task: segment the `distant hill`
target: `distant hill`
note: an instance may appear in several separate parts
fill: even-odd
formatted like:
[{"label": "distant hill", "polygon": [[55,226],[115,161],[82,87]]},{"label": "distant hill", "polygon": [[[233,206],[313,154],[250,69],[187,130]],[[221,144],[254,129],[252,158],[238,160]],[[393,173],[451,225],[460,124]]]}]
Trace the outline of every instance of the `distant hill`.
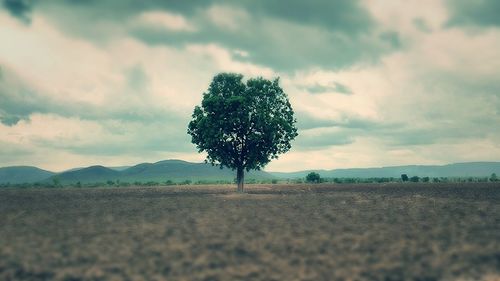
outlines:
[{"label": "distant hill", "polygon": [[8,167],[0,168],[0,183],[11,183],[15,184],[22,183],[30,183],[34,182],[41,181],[55,174],[55,173],[37,168],[38,167],[26,166],[14,166]]},{"label": "distant hill", "polygon": [[[111,181],[133,182],[138,181],[145,182],[149,181],[164,182],[168,180],[179,182],[186,180],[197,181],[232,181],[235,177],[235,172],[229,169],[224,169],[204,163],[195,163],[179,160],[166,160],[153,163],[143,163],[130,167],[126,166],[116,167],[93,166],[82,168],[75,168],[59,173],[55,173],[34,167],[25,166],[9,167],[0,168],[0,183],[23,183],[46,182],[52,181],[55,176],[63,183],[90,183]],[[342,169],[328,170],[310,170],[287,173],[259,171],[252,171],[244,175],[246,180],[260,180],[277,178],[282,179],[304,178],[311,171],[318,172],[322,177],[333,178],[356,178],[389,177],[399,178],[403,173],[409,176],[448,177],[485,177],[495,173],[500,176],[500,162],[470,162],[445,165],[417,165],[369,168]]]},{"label": "distant hill", "polygon": [[[235,176],[235,172],[229,169],[221,169],[212,165],[203,163],[193,163],[180,160],[166,160],[153,163],[143,163],[130,167],[113,167],[93,166],[85,168],[79,168],[73,169],[54,175],[63,183],[74,183],[79,182],[83,183],[104,182],[110,180],[114,181],[119,180],[123,182],[132,182],[139,181],[143,182],[152,181],[163,182],[170,180],[174,182],[178,182],[186,180],[197,181],[203,180],[212,181],[222,180],[227,181],[232,181]],[[254,179],[258,180],[275,178],[271,174],[261,171],[252,171],[246,175],[246,179]]]},{"label": "distant hill", "polygon": [[103,166],[96,165],[94,166],[66,171],[53,176],[58,178],[62,183],[79,182],[83,183],[94,182],[104,182],[108,180],[114,180],[120,178],[120,172],[114,170]]},{"label": "distant hill", "polygon": [[409,176],[417,176],[421,177],[425,176],[432,177],[477,177],[490,176],[493,172],[500,176],[500,162],[471,162],[467,163],[460,163],[444,165],[415,165],[369,168],[338,169],[330,170],[312,170],[284,173],[276,172],[270,174],[283,179],[304,178],[308,173],[313,171],[319,173],[322,177],[335,178],[361,178],[384,177],[392,177],[399,178],[402,174],[406,174]]},{"label": "distant hill", "polygon": [[[188,180],[194,181],[203,180],[225,180],[232,181],[235,177],[235,172],[226,168],[224,169],[204,163],[193,163],[180,160],[165,160],[154,163],[142,163],[121,171],[122,178],[121,179],[125,181],[140,181],[153,180],[163,182],[167,180],[177,181]],[[253,171],[245,175],[246,179],[270,179],[275,177],[270,174],[263,171]]]}]

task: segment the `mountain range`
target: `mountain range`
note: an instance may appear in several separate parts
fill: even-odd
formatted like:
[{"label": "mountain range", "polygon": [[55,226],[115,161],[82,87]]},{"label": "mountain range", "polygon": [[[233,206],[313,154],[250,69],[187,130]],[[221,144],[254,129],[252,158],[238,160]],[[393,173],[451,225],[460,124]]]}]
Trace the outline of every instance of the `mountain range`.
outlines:
[{"label": "mountain range", "polygon": [[465,163],[458,163],[443,165],[416,165],[394,166],[387,167],[365,168],[336,169],[332,170],[310,170],[287,173],[282,173],[274,172],[273,175],[279,178],[304,178],[309,172],[318,172],[322,177],[329,178],[362,178],[391,177],[398,178],[403,174],[407,174],[408,176],[431,177],[484,177],[489,176],[493,173],[500,174],[500,162],[469,162]]},{"label": "mountain range", "polygon": [[[142,163],[134,166],[106,167],[98,165],[82,168],[74,168],[58,173],[43,170],[36,167],[24,166],[5,167],[0,169],[0,183],[10,183],[15,184],[19,183],[52,182],[55,178],[63,184],[80,182],[81,183],[88,183],[105,182],[109,180],[125,182],[134,182],[138,181],[145,182],[149,181],[164,182],[168,180],[175,182],[179,182],[187,180],[194,181],[232,181],[235,176],[235,172],[229,169],[220,169],[219,167],[204,163],[193,163],[180,160],[165,160],[154,163]],[[261,180],[274,178],[272,174],[262,171],[252,171],[246,174],[247,179]]]},{"label": "mountain range", "polygon": [[[187,180],[196,181],[232,181],[235,176],[235,172],[229,169],[224,169],[204,163],[193,163],[180,160],[165,160],[154,163],[143,163],[133,166],[107,167],[98,165],[82,168],[75,168],[59,173],[53,172],[30,166],[16,166],[0,168],[0,184],[10,183],[15,184],[53,181],[55,177],[62,183],[90,183],[112,181],[132,182],[139,181],[144,182],[151,181],[164,182],[168,180],[179,182]],[[444,165],[416,165],[368,168],[339,169],[329,170],[310,170],[294,172],[278,172],[252,171],[246,174],[245,179],[263,180],[276,179],[291,179],[304,178],[309,172],[316,172],[326,178],[357,178],[390,177],[399,178],[403,173],[409,176],[448,177],[482,177],[489,176],[493,173],[500,174],[500,162],[469,162]]]}]

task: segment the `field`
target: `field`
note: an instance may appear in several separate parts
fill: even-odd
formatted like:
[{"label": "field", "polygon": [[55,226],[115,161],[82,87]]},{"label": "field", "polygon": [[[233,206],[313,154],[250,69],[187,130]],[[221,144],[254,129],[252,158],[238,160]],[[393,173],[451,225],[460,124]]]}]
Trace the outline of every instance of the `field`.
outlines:
[{"label": "field", "polygon": [[233,186],[212,186],[39,189],[0,189],[0,280],[257,280],[500,280],[500,183],[428,184],[395,184],[323,185],[248,185],[248,194],[236,194]]}]

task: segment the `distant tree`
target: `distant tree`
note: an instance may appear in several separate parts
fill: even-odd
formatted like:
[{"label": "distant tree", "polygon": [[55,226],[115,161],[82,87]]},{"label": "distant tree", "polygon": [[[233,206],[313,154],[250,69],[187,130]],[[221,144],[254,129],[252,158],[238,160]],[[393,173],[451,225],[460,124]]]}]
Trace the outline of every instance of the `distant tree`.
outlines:
[{"label": "distant tree", "polygon": [[403,182],[407,182],[409,179],[408,175],[407,174],[403,174],[401,175],[401,179]]},{"label": "distant tree", "polygon": [[492,182],[494,182],[498,181],[498,179],[496,173],[492,173],[489,180]]},{"label": "distant tree", "polygon": [[480,177],[479,179],[478,177],[478,182],[488,182],[489,178],[487,177]]},{"label": "distant tree", "polygon": [[279,78],[272,81],[261,78],[252,78],[244,83],[242,74],[223,73],[215,76],[203,98],[200,106],[196,106],[192,115],[192,120],[188,126],[188,133],[192,138],[192,143],[196,144],[198,151],[207,153],[206,161],[212,164],[236,170],[236,180],[239,192],[243,192],[244,184],[244,171],[259,170],[280,154],[287,152],[291,147],[290,143],[297,135],[296,120],[287,96],[279,85]]},{"label": "distant tree", "polygon": [[430,178],[428,177],[423,177],[422,180],[422,182],[429,182],[430,180]]},{"label": "distant tree", "polygon": [[52,178],[54,188],[55,187],[60,187],[62,186],[61,181],[59,177],[56,176]]},{"label": "distant tree", "polygon": [[419,178],[420,179],[418,176],[414,176],[409,179],[411,182],[419,182]]},{"label": "distant tree", "polygon": [[321,180],[319,173],[313,172],[309,172],[311,173],[307,174],[306,178],[306,182],[311,183],[319,183]]}]

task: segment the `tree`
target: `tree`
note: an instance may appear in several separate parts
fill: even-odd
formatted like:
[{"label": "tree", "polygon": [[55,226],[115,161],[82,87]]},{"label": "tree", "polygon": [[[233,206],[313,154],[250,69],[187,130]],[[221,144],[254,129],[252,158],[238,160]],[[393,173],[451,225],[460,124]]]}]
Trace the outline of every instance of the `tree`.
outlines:
[{"label": "tree", "polygon": [[402,181],[405,182],[409,180],[408,175],[406,174],[402,174],[401,177]]},{"label": "tree", "polygon": [[492,173],[490,177],[490,181],[493,182],[499,181],[498,180],[496,173]]},{"label": "tree", "polygon": [[319,173],[314,172],[310,172],[306,177],[306,181],[310,183],[319,183],[321,180]]},{"label": "tree", "polygon": [[419,182],[420,178],[418,176],[414,176],[410,178],[410,181],[413,182]]},{"label": "tree", "polygon": [[291,147],[290,143],[297,135],[296,121],[293,110],[287,96],[279,85],[278,77],[272,81],[260,77],[249,79],[245,84],[242,80],[244,75],[231,73],[221,73],[214,77],[207,91],[203,96],[201,106],[195,106],[192,118],[188,126],[188,133],[192,138],[192,143],[196,144],[198,151],[207,153],[206,162],[222,167],[227,167],[236,171],[236,178],[239,192],[243,192],[244,184],[244,171],[259,170],[280,154],[287,152]]}]

